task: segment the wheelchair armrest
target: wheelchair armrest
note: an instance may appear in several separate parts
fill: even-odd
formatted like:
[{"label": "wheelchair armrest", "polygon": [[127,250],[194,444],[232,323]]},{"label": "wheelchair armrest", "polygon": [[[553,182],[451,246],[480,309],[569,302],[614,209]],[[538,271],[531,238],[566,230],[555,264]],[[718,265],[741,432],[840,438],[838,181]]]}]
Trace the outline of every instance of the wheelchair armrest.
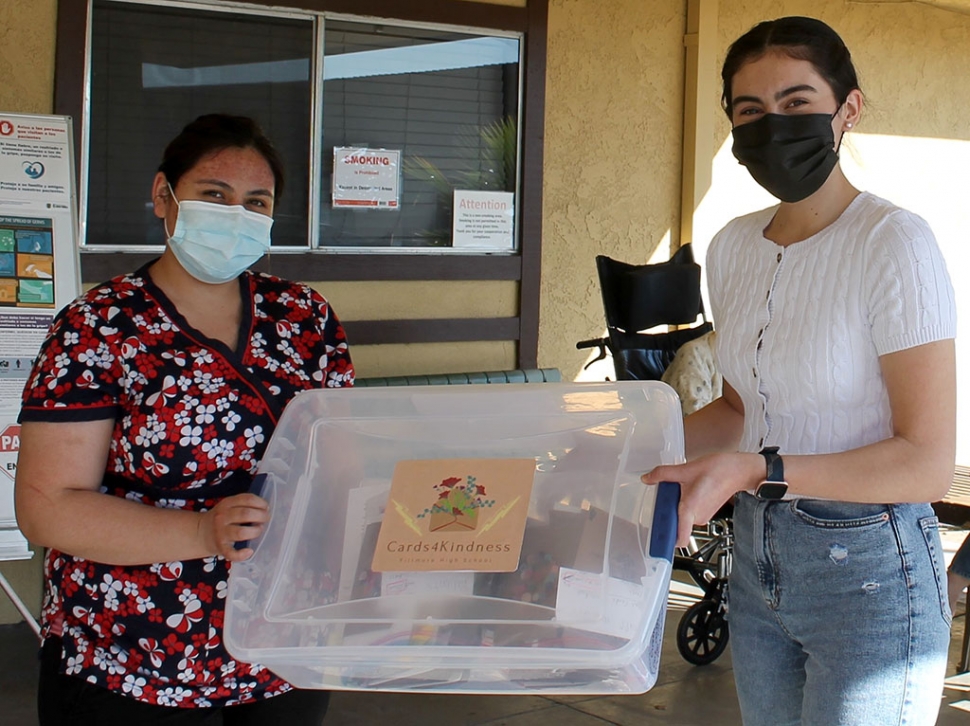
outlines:
[{"label": "wheelchair armrest", "polygon": [[605,348],[608,343],[608,338],[599,338],[597,339],[592,339],[581,341],[576,343],[576,348],[581,350],[596,347]]}]

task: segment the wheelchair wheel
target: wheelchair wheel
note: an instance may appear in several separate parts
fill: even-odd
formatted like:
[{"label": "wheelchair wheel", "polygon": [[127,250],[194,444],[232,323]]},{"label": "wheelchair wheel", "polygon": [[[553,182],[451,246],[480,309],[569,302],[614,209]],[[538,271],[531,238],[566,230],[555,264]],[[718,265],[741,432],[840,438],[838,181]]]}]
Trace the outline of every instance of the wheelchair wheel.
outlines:
[{"label": "wheelchair wheel", "polygon": [[715,661],[725,650],[729,637],[728,627],[720,602],[710,599],[704,599],[691,606],[682,617],[677,630],[677,644],[679,652],[686,661],[695,665],[706,665]]}]

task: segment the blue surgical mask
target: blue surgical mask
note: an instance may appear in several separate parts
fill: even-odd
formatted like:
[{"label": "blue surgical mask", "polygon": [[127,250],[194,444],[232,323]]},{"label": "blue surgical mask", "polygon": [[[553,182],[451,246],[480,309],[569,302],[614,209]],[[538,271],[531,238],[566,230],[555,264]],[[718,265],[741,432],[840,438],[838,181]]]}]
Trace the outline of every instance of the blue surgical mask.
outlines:
[{"label": "blue surgical mask", "polygon": [[170,188],[179,210],[174,232],[167,238],[172,251],[179,263],[191,275],[202,282],[217,284],[233,280],[270,250],[270,232],[274,221],[271,217],[247,210],[239,205],[228,206],[216,203],[192,200],[178,201]]}]

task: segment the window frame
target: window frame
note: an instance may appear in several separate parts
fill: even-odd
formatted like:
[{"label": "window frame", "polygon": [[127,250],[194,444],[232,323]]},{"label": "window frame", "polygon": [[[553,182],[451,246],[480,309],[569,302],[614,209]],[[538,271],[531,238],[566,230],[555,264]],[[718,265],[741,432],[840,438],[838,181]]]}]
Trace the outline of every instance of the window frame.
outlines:
[{"label": "window frame", "polygon": [[[499,280],[519,282],[519,315],[514,318],[489,318],[413,321],[392,336],[382,320],[357,322],[358,342],[439,342],[461,340],[518,340],[518,367],[537,367],[541,252],[543,147],[548,0],[528,0],[526,8],[460,0],[410,0],[405,5],[395,0],[274,0],[273,6],[215,0],[213,7],[247,13],[293,16],[304,10],[352,20],[382,20],[521,34],[520,65],[520,112],[517,249],[514,254],[476,253],[443,253],[414,247],[403,254],[380,249],[336,252],[334,248],[314,247],[285,248],[272,251],[272,272],[287,278],[314,282],[396,280]],[[54,100],[55,113],[72,116],[77,151],[75,161],[77,180],[86,170],[89,156],[85,131],[90,92],[86,82],[89,73],[92,0],[58,0]],[[81,250],[82,281],[95,283],[129,271],[158,256],[156,251],[123,251],[84,246]],[[321,100],[312,88],[312,124],[323,122],[317,116]],[[311,177],[311,194],[318,194],[313,203],[319,208],[321,191]],[[319,154],[319,141],[311,134],[310,154]],[[315,73],[323,60],[317,57],[313,64]],[[320,214],[311,210],[311,224]],[[153,0],[135,0],[149,5]]]}]

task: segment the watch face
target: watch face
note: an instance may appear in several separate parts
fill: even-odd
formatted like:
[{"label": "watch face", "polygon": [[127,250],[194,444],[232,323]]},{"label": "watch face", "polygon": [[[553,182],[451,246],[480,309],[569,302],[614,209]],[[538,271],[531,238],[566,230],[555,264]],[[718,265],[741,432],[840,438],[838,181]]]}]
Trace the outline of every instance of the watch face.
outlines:
[{"label": "watch face", "polygon": [[781,500],[787,492],[788,488],[787,483],[781,482],[764,482],[757,488],[756,496],[761,499],[770,500]]}]

